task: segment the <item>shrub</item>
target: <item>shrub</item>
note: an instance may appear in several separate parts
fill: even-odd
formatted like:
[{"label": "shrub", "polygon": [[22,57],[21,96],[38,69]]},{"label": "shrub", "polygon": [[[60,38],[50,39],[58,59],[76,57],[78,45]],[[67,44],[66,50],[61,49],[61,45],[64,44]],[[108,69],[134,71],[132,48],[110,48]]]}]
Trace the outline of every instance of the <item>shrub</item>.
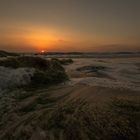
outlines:
[{"label": "shrub", "polygon": [[30,67],[44,70],[48,68],[47,67],[50,65],[50,61],[43,59],[39,57],[34,57],[25,56],[21,57],[13,57],[2,60],[0,60],[0,66],[15,68],[28,67]]},{"label": "shrub", "polygon": [[25,68],[34,68],[35,70],[35,72],[31,78],[31,85],[50,85],[58,83],[63,82],[69,78],[67,76],[64,69],[58,61],[54,59],[52,60],[46,60],[42,58],[38,57],[33,57],[25,56],[23,57],[19,57],[9,58],[2,60],[0,60],[0,66],[8,67],[16,69],[15,68],[27,67]]},{"label": "shrub", "polygon": [[5,52],[7,51],[0,50],[0,57],[15,56],[19,56],[19,54],[15,53]]},{"label": "shrub", "polygon": [[59,62],[59,63],[63,65],[67,65],[73,63],[73,60],[71,59],[61,59],[53,58],[51,59]]},{"label": "shrub", "polygon": [[8,67],[13,68],[18,68],[20,64],[17,58],[9,58],[1,60],[0,61],[0,66]]},{"label": "shrub", "polygon": [[63,68],[59,65],[56,65],[55,62],[52,62],[51,67],[45,71],[36,70],[36,72],[35,72],[33,77],[31,79],[32,83],[30,84],[35,85],[49,85],[56,84],[62,82],[63,82],[68,79],[68,77],[65,72]]}]

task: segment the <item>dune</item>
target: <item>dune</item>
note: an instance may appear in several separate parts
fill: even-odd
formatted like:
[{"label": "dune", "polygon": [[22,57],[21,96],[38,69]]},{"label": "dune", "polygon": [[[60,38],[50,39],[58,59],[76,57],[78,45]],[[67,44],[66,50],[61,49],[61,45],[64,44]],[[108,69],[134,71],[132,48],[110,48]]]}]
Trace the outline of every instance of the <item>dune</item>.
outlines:
[{"label": "dune", "polygon": [[[74,61],[68,65],[63,65],[68,76],[69,76],[69,80],[48,86],[37,87],[37,86],[25,88],[16,88],[9,91],[5,91],[5,94],[0,94],[0,139],[5,140],[13,139],[30,140],[46,140],[44,139],[53,140],[101,140],[108,139],[113,140],[122,139],[135,140],[139,138],[140,110],[140,96],[139,94],[140,90],[139,86],[140,80],[140,72],[138,63],[139,63],[140,58],[120,58],[110,59],[81,58],[72,60]],[[19,74],[23,73],[24,75],[25,68],[19,68],[14,70],[2,67],[1,70],[9,77],[13,77],[8,75],[13,75],[13,73]]]},{"label": "dune", "polygon": [[[113,88],[128,89],[134,91],[140,91],[140,86],[139,88],[140,80],[140,73],[139,68],[137,63],[140,61],[140,58],[132,58],[128,59],[124,58],[108,59],[96,59],[93,58],[89,59],[75,59],[73,64],[65,67],[67,72],[71,79],[70,84],[79,84],[79,83],[92,86],[97,86]],[[95,67],[97,69],[90,71],[88,70],[90,67],[93,68]],[[87,70],[80,71],[77,69],[81,69],[83,68],[87,68]],[[98,67],[100,68],[100,67],[104,69],[98,69]]]}]

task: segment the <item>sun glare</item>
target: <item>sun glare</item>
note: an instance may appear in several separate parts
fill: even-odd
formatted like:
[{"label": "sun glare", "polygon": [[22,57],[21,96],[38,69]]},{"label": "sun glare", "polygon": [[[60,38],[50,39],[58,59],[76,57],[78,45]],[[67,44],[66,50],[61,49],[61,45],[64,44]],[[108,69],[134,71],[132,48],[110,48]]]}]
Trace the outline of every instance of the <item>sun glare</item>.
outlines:
[{"label": "sun glare", "polygon": [[26,36],[26,38],[29,44],[34,47],[38,50],[41,50],[42,53],[46,52],[43,50],[47,49],[51,49],[52,46],[55,45],[58,39],[58,37],[57,37],[51,33],[49,32],[48,32],[35,31],[31,33]]},{"label": "sun glare", "polygon": [[41,50],[41,53],[45,53],[45,50]]}]

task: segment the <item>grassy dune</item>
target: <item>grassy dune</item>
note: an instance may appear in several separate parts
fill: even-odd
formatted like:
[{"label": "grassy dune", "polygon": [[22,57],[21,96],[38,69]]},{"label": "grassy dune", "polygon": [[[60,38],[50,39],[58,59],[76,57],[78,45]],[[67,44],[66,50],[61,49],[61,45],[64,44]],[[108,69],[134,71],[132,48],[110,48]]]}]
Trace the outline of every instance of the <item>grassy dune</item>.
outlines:
[{"label": "grassy dune", "polygon": [[0,57],[15,56],[19,56],[19,54],[17,53],[12,53],[1,50],[0,51]]},{"label": "grassy dune", "polygon": [[66,73],[65,74],[65,70],[57,60],[46,60],[42,58],[38,57],[33,57],[25,56],[23,57],[11,57],[6,59],[0,60],[0,66],[7,67],[12,69],[25,68],[31,68],[36,69],[32,77],[31,75],[31,81],[30,86],[43,86],[43,85],[47,86],[52,85],[63,82],[69,79]]},{"label": "grassy dune", "polygon": [[[127,90],[113,89],[97,87],[94,86],[92,87],[84,85],[57,85],[56,84],[66,81],[68,78],[63,67],[60,65],[65,63],[62,63],[58,60],[54,59],[50,60],[45,60],[41,58],[29,57],[16,57],[14,58],[10,58],[0,61],[0,65],[5,67],[9,67],[13,69],[17,69],[23,67],[34,68],[35,70],[34,76],[32,77],[31,86],[22,87],[13,89],[2,94],[0,94],[0,140],[69,140],[138,140],[140,137],[140,100],[135,98],[139,96],[138,92],[134,92]],[[73,63],[65,61],[67,63]]]},{"label": "grassy dune", "polygon": [[[139,101],[119,99],[112,99],[108,104],[101,107],[94,105],[89,104],[89,102],[82,98],[69,99],[69,95],[72,93],[63,93],[59,95],[56,95],[53,93],[54,89],[47,89],[30,90],[26,91],[20,90],[14,91],[6,95],[0,99],[0,108],[1,112],[0,117],[0,139],[5,140],[23,140],[34,139],[40,140],[44,139],[53,140],[104,140],[135,140],[139,138],[140,127],[140,103]],[[56,88],[55,90],[59,92],[60,88]]]}]

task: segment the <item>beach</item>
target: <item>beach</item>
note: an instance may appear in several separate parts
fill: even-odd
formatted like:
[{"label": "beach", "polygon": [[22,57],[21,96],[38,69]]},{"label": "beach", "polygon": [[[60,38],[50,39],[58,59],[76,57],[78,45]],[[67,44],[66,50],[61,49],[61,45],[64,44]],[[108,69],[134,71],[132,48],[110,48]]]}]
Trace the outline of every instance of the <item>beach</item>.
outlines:
[{"label": "beach", "polygon": [[[0,97],[0,125],[0,139],[7,140],[10,138],[18,139],[20,138],[32,140],[43,140],[47,139],[54,140],[62,139],[67,140],[78,140],[104,139],[105,135],[109,139],[120,138],[137,139],[139,136],[139,122],[140,90],[140,57],[131,57],[129,58],[73,58],[70,64],[62,65],[69,79],[63,82],[55,84],[54,83],[50,86],[40,86],[38,87],[36,82],[34,86],[18,87],[23,84],[27,86],[32,78],[29,77],[34,75],[35,68],[21,68],[12,69],[1,67],[2,73],[6,72],[5,76],[1,75],[3,79],[1,82],[2,87]],[[14,79],[13,88],[6,86]],[[68,62],[66,60],[61,61],[62,57],[58,62]],[[53,58],[53,63],[58,60]],[[5,81],[5,87],[2,81]],[[34,57],[30,59],[34,61]],[[114,137],[111,135],[119,135]],[[17,73],[15,78],[14,73]],[[48,61],[48,58],[44,58]],[[60,70],[63,70],[60,66]],[[102,132],[102,137],[100,134]]]}]

